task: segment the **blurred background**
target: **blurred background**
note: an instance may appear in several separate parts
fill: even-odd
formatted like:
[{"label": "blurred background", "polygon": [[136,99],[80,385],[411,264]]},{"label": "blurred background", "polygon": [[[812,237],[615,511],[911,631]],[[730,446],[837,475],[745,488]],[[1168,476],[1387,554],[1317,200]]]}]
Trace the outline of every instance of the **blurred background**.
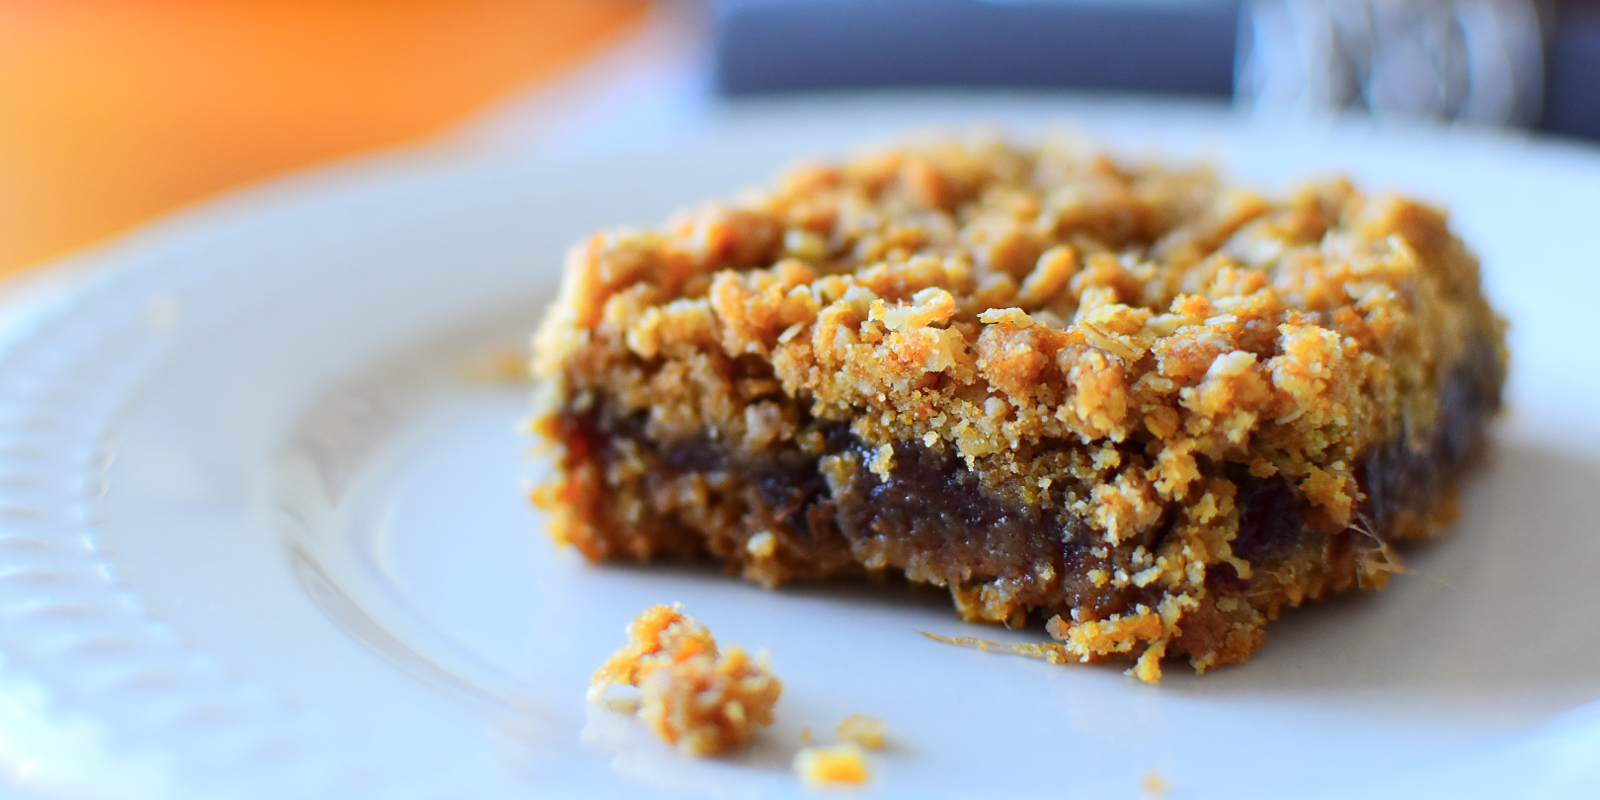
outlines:
[{"label": "blurred background", "polygon": [[401,146],[521,147],[622,134],[636,139],[683,126],[710,109],[769,93],[893,87],[1021,87],[1208,97],[1251,114],[1335,115],[1357,113],[1600,139],[1600,0],[0,0],[0,275],[16,273],[222,191],[299,168]]}]

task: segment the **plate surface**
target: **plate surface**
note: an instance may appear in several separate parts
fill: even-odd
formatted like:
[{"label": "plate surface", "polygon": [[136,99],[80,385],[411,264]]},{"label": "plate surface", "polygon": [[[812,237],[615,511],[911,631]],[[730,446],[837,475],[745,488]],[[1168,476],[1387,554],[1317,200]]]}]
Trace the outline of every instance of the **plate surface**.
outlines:
[{"label": "plate surface", "polygon": [[[88,796],[386,797],[643,796],[802,797],[788,766],[805,727],[822,734],[850,712],[884,718],[894,744],[873,756],[872,796],[1038,793],[1069,797],[1141,797],[1152,778],[1177,797],[1416,796],[1594,796],[1600,782],[1600,590],[1591,566],[1600,562],[1600,370],[1589,308],[1600,287],[1593,261],[1600,155],[1577,147],[1457,132],[1254,124],[1217,109],[1048,97],[922,97],[798,101],[741,109],[683,139],[645,150],[502,160],[433,156],[372,161],[239,197],[144,234],[90,260],[92,274],[0,344],[0,712],[47,729],[27,757]],[[678,206],[752,184],[803,155],[840,152],[908,126],[995,120],[1024,132],[1064,121],[1124,154],[1211,159],[1231,176],[1272,190],[1329,170],[1442,202],[1483,261],[1491,299],[1513,321],[1510,411],[1496,426],[1494,457],[1465,493],[1463,519],[1447,539],[1406,553],[1411,570],[1382,592],[1288,613],[1252,662],[1197,677],[1174,665],[1161,687],[1142,686],[1113,667],[1065,667],[938,645],[915,630],[1028,642],[1044,635],[960,624],[939,592],[880,587],[795,587],[769,593],[696,566],[596,567],[551,546],[523,492],[541,468],[516,430],[528,388],[497,375],[494,362],[520,346],[555,287],[561,250],[594,227],[652,224]],[[768,649],[786,688],[776,723],[750,751],[725,759],[684,761],[625,718],[583,702],[589,672],[623,640],[623,625],[647,605],[680,600],[724,641]]]}]

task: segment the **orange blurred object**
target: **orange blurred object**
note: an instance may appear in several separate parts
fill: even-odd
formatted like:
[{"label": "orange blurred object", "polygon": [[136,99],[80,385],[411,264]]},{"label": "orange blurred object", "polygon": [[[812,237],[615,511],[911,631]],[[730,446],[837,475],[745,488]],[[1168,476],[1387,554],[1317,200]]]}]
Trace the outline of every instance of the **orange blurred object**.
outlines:
[{"label": "orange blurred object", "polygon": [[223,189],[287,169],[414,140],[433,134],[499,98],[559,72],[637,28],[649,8],[644,0],[0,0],[0,276],[120,231],[153,215]]}]

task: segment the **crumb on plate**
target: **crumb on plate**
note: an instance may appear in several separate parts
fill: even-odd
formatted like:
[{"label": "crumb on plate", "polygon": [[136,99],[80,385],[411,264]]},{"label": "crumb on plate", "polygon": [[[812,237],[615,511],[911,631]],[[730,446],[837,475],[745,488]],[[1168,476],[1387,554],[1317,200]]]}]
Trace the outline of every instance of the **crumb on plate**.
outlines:
[{"label": "crumb on plate", "polygon": [[851,742],[845,742],[837,745],[805,747],[797,753],[794,760],[794,769],[806,785],[815,788],[831,788],[863,785],[871,778],[861,746]]},{"label": "crumb on plate", "polygon": [[771,725],[773,708],[781,695],[782,683],[768,670],[764,653],[753,659],[736,645],[720,652],[708,629],[676,605],[650,607],[628,626],[629,643],[612,655],[594,675],[588,698],[595,700],[614,684],[637,686],[641,692],[635,713],[665,740],[687,755],[703,756],[740,747],[752,739],[760,725]]},{"label": "crumb on plate", "polygon": [[835,733],[841,740],[854,743],[866,749],[881,749],[886,743],[887,725],[880,719],[867,715],[857,713],[846,717],[835,729]]},{"label": "crumb on plate", "polygon": [[468,355],[457,366],[456,372],[459,380],[470,385],[519,385],[527,383],[530,379],[527,353],[519,347],[501,346]]},{"label": "crumb on plate", "polygon": [[1141,784],[1145,795],[1152,798],[1161,798],[1167,796],[1170,790],[1168,783],[1158,771],[1152,770],[1145,775]]}]

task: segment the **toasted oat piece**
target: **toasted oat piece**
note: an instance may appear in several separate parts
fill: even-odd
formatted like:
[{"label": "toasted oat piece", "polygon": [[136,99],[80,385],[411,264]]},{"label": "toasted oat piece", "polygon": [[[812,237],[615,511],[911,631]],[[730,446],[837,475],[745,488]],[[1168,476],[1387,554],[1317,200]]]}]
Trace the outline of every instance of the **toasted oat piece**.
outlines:
[{"label": "toasted oat piece", "polygon": [[1186,656],[1197,671],[1248,658],[1282,609],[1358,587],[1378,588],[1398,566],[1391,544],[1434,537],[1454,514],[1457,488],[1498,408],[1505,371],[1504,325],[1481,296],[1477,262],[1435,209],[1397,197],[1363,195],[1340,180],[1311,185],[1277,201],[1224,185],[1208,171],[1128,164],[1054,144],[1026,148],[995,141],[911,147],[789,173],[764,195],[687,212],[658,230],[597,233],[570,251],[563,290],[536,336],[534,370],[544,385],[533,428],[555,446],[557,471],[534,499],[552,513],[552,534],[597,561],[708,557],[761,584],[886,573],[949,588],[963,618],[1012,624],[1038,614],[1055,640],[1035,649],[1055,661],[1137,660],[1134,675],[1156,681],[1162,656]]},{"label": "toasted oat piece", "polygon": [[739,747],[751,740],[760,726],[772,724],[772,710],[781,694],[781,682],[767,670],[764,660],[752,661],[742,649],[733,646],[720,653],[708,629],[675,606],[653,606],[628,625],[629,643],[607,660],[593,677],[589,697],[596,700],[613,684],[637,685],[641,693],[635,712],[668,743],[688,755],[703,756]]},{"label": "toasted oat piece", "polygon": [[854,743],[866,749],[880,749],[885,746],[887,735],[887,725],[881,720],[875,717],[857,713],[848,716],[836,726],[835,733],[841,740]]},{"label": "toasted oat piece", "polygon": [[860,746],[853,742],[845,742],[837,745],[806,747],[797,752],[794,761],[794,770],[806,785],[813,788],[827,788],[841,786],[858,786],[866,783],[871,777],[865,756]]}]

